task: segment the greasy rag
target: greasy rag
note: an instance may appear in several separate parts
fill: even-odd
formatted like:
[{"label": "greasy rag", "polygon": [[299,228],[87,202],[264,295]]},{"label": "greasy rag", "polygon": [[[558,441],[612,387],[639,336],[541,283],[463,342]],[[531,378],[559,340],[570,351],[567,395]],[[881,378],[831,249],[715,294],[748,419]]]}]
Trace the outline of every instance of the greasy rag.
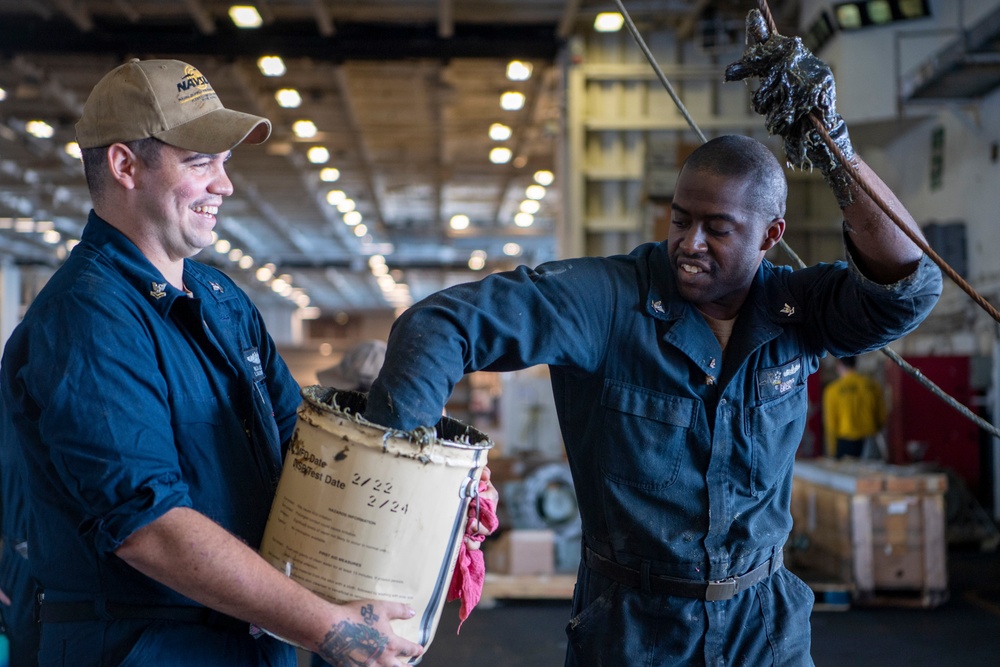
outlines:
[{"label": "greasy rag", "polygon": [[[447,601],[452,601],[460,598],[462,602],[459,612],[460,620],[456,634],[460,631],[461,625],[468,617],[481,598],[485,577],[485,564],[482,550],[470,550],[462,539],[455,570],[448,593]],[[488,487],[487,482],[481,481],[479,485],[479,522],[491,532],[495,531],[499,524],[493,501],[482,496]],[[477,542],[482,542],[486,536],[472,533],[470,520],[467,524],[466,536]],[[470,518],[475,518],[476,509],[474,504],[470,504]]]}]

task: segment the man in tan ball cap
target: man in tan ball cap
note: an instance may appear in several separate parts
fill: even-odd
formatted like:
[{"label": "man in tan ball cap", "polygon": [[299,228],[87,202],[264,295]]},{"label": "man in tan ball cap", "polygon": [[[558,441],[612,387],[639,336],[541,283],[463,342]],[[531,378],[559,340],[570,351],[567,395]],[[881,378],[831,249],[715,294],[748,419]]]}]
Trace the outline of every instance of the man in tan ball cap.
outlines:
[{"label": "man in tan ball cap", "polygon": [[81,241],[32,304],[5,349],[2,367],[2,449],[15,461],[29,513],[25,536],[31,573],[42,590],[40,663],[47,665],[296,665],[295,650],[276,636],[318,653],[331,664],[396,666],[423,652],[420,646],[395,636],[389,621],[414,615],[406,604],[364,600],[337,605],[321,599],[268,564],[257,553],[300,400],[299,390],[250,298],[224,273],[189,259],[211,243],[218,210],[234,189],[224,166],[237,144],[264,142],[272,129],[266,119],[225,108],[206,77],[192,65],[172,60],[132,60],[107,74],[93,89],[76,129],[93,206]]}]

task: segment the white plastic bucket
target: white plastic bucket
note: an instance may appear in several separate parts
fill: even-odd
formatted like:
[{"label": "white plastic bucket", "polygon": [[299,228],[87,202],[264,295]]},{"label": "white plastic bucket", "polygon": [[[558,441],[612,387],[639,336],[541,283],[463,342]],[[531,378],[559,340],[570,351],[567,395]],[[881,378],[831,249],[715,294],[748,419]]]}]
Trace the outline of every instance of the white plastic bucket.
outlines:
[{"label": "white plastic bucket", "polygon": [[423,429],[410,433],[386,429],[360,418],[367,400],[366,394],[313,386],[302,389],[303,400],[259,553],[274,566],[325,599],[338,602],[360,599],[375,599],[407,603],[417,611],[413,619],[392,621],[396,634],[426,647],[430,644],[440,618],[466,526],[468,505],[476,492],[492,441],[484,433],[450,418],[443,418],[434,431]]}]

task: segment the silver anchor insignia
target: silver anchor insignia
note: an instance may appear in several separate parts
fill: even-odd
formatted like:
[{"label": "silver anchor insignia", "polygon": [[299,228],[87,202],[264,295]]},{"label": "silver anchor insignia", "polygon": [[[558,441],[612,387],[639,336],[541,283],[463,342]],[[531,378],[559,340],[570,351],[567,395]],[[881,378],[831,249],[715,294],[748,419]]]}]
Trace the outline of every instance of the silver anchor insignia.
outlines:
[{"label": "silver anchor insignia", "polygon": [[163,283],[151,282],[152,289],[149,293],[154,299],[159,299],[166,296],[165,290],[167,283]]},{"label": "silver anchor insignia", "polygon": [[785,303],[783,308],[779,312],[788,316],[792,316],[795,312],[795,308],[790,306],[789,304]]}]

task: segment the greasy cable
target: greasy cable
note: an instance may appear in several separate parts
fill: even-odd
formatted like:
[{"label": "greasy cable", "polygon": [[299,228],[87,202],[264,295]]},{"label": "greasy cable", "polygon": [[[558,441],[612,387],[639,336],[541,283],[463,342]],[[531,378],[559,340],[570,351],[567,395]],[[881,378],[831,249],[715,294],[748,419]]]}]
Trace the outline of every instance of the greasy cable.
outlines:
[{"label": "greasy cable", "polygon": [[[854,168],[831,139],[822,122],[812,115],[811,120],[827,145],[859,186],[921,250],[997,321],[1000,322],[1000,313],[981,296],[917,235],[910,229],[877,193],[871,188]],[[879,350],[919,383],[961,414],[995,437],[1000,438],[1000,429],[973,413],[968,408],[946,393],[914,367],[889,348]],[[632,36],[685,119],[704,144],[707,140],[676,94],[633,22],[622,0],[614,0]],[[757,0],[758,7],[767,24],[771,34],[778,34],[776,24],[765,0]],[[798,268],[806,268],[805,264],[782,238],[779,244]]]}]

